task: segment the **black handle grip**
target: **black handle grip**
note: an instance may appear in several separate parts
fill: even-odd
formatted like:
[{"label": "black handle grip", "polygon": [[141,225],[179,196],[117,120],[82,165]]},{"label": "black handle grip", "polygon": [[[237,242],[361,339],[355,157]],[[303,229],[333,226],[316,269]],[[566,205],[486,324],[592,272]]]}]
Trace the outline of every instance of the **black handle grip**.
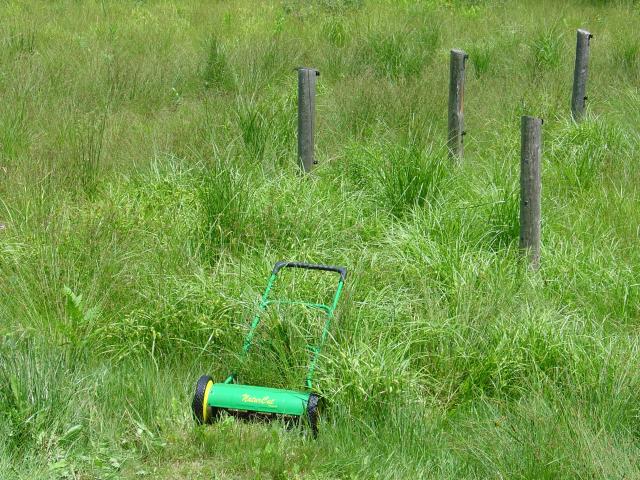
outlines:
[{"label": "black handle grip", "polygon": [[340,267],[306,263],[296,262],[280,261],[276,263],[272,272],[273,275],[277,275],[277,274],[281,268],[299,268],[315,270],[331,271],[339,273],[341,275],[342,281],[346,281],[347,271],[345,267]]}]

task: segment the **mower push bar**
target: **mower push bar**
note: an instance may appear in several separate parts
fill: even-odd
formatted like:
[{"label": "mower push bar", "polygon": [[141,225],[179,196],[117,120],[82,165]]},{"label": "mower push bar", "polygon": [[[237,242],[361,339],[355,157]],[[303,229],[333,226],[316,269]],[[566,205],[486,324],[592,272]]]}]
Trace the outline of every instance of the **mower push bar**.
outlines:
[{"label": "mower push bar", "polygon": [[280,261],[276,263],[272,272],[273,275],[277,275],[277,274],[281,268],[299,268],[315,270],[331,271],[336,272],[340,274],[343,281],[346,281],[347,272],[345,267],[327,266],[329,265],[312,264],[297,262]]},{"label": "mower push bar", "polygon": [[[310,308],[317,308],[323,310],[326,315],[326,318],[319,343],[315,346],[309,346],[312,356],[305,381],[307,388],[311,389],[311,383],[315,368],[316,363],[321,350],[327,338],[329,327],[339,300],[346,278],[346,268],[340,267],[294,262],[280,261],[275,264],[260,303],[258,310],[255,314],[249,330],[243,343],[241,356],[244,357],[248,352],[251,346],[254,335],[260,321],[261,314],[266,310],[269,305],[276,304],[290,304],[288,305],[300,304]],[[340,274],[340,279],[331,304],[310,303],[302,301],[276,300],[269,300],[268,296],[276,280],[279,270],[286,267],[291,268],[299,268],[335,272]],[[230,383],[235,381],[236,375],[234,371],[225,381],[225,383]]]}]

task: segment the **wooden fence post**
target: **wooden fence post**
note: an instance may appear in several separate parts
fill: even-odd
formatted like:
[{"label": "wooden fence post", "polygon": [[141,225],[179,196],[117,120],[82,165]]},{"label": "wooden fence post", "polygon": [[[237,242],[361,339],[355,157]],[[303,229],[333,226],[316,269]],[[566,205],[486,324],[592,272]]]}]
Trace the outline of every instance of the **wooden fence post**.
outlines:
[{"label": "wooden fence post", "polygon": [[451,158],[458,161],[462,161],[464,150],[463,144],[464,128],[464,93],[465,71],[465,62],[468,56],[464,51],[456,49],[452,49],[450,53],[450,72],[449,91],[448,114],[448,149]]},{"label": "wooden fence post", "polygon": [[541,171],[540,167],[541,153],[541,127],[544,120],[524,115],[521,120],[521,161],[520,184],[520,248],[527,257],[533,270],[538,270],[540,262],[541,226]]},{"label": "wooden fence post", "polygon": [[580,121],[584,115],[586,102],[587,98],[586,93],[586,87],[588,72],[588,68],[590,39],[594,36],[585,30],[578,29],[577,33],[576,56],[575,60],[574,77],[571,107],[574,120]]},{"label": "wooden fence post", "polygon": [[321,73],[317,70],[312,68],[301,67],[297,69],[298,71],[298,158],[300,166],[305,173],[310,172],[317,162],[314,158],[314,142],[315,108],[316,78]]}]

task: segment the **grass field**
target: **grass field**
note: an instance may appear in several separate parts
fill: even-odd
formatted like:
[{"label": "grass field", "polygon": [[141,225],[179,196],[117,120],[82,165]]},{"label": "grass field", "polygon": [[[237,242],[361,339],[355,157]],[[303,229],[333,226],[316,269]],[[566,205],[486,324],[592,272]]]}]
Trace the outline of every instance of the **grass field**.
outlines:
[{"label": "grass field", "polygon": [[[217,478],[441,478],[462,479],[640,478],[640,148],[640,4],[636,1],[367,0],[191,1],[0,1],[0,236],[0,479]],[[230,417],[211,427],[195,428],[189,406],[197,378],[206,372],[222,380],[237,363],[241,340],[273,264],[282,259],[346,265],[349,271],[348,285],[317,371],[318,389],[328,401],[317,441],[279,424],[246,424]],[[241,369],[244,380],[300,388],[305,357],[300,348],[317,322],[305,311],[287,310],[268,318],[254,354]],[[544,117],[542,262],[539,272],[529,271],[518,256],[520,115]],[[296,167],[296,66],[318,67],[316,173],[303,179]],[[470,55],[465,96],[465,161],[457,167],[445,155],[449,48],[464,48]],[[588,88],[588,116],[580,125],[572,122],[569,111],[576,27],[593,32]],[[330,294],[334,278],[296,273],[279,286],[282,294],[318,299]]]}]

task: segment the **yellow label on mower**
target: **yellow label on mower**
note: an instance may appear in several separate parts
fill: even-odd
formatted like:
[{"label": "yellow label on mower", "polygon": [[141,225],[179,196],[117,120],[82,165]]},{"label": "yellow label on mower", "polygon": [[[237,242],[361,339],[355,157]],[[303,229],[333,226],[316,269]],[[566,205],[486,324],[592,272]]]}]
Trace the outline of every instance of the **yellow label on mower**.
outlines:
[{"label": "yellow label on mower", "polygon": [[273,408],[277,408],[276,403],[275,405],[275,400],[267,396],[260,398],[255,397],[245,393],[241,398],[243,403],[250,403],[263,405],[268,406]]}]

